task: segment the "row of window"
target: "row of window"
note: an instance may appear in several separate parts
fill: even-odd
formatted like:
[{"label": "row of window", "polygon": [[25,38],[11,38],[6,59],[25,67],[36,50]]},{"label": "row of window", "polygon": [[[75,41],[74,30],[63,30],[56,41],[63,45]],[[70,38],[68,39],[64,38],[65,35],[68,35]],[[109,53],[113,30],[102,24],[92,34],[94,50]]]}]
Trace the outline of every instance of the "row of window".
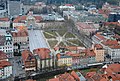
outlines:
[{"label": "row of window", "polygon": [[13,47],[0,47],[0,49],[8,49]]}]

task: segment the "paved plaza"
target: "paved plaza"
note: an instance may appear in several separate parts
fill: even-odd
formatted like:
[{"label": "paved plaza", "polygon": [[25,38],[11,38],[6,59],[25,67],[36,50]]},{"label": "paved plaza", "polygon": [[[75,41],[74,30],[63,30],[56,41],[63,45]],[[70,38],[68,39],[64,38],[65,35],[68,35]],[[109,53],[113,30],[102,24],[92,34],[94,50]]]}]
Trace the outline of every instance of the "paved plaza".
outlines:
[{"label": "paved plaza", "polygon": [[28,30],[29,36],[29,41],[30,47],[30,51],[33,51],[34,49],[41,48],[49,48],[48,44],[47,43],[41,30]]}]

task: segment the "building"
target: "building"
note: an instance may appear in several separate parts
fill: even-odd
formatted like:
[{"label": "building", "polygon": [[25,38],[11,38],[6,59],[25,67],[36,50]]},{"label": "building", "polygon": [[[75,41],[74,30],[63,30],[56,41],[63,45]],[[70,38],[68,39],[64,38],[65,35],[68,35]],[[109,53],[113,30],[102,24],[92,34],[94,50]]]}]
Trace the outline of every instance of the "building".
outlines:
[{"label": "building", "polygon": [[28,14],[28,15],[17,16],[14,20],[13,23],[13,27],[20,26],[27,26],[29,28],[37,27],[40,26],[41,27],[40,21],[41,22],[42,21],[42,17],[39,15],[33,15],[33,12],[30,11]]},{"label": "building", "polygon": [[89,35],[96,32],[97,31],[97,27],[96,29],[92,23],[90,23],[78,22],[76,23],[75,24],[75,25],[78,29],[79,31],[85,33],[83,34]]},{"label": "building", "polygon": [[59,6],[60,11],[64,11],[75,10],[75,6],[71,4],[67,4]]},{"label": "building", "polygon": [[13,46],[12,35],[8,32],[6,32],[4,36],[0,36],[0,40],[1,38],[0,43],[0,50],[5,52],[7,54],[8,58],[12,58],[13,56]]},{"label": "building", "polygon": [[10,22],[9,18],[5,17],[7,18],[3,17],[5,18],[0,18],[0,29],[9,29],[10,27]]},{"label": "building", "polygon": [[24,80],[27,81],[35,81],[37,80],[27,79],[29,80]]},{"label": "building", "polygon": [[[19,26],[15,27],[13,31],[11,31],[13,38],[12,37],[14,45],[16,44],[16,45],[20,46],[20,50],[28,50],[29,48],[29,43],[28,34],[27,27],[23,26]],[[14,48],[14,50],[19,50],[16,48]]]},{"label": "building", "polygon": [[15,17],[21,14],[22,9],[21,6],[21,1],[20,0],[14,1],[16,0],[10,0],[12,1],[9,0],[7,5],[8,9],[7,7],[8,11],[8,16],[12,16],[10,17],[14,16]]},{"label": "building", "polygon": [[0,81],[2,79],[6,79],[10,77],[11,77],[12,73],[12,66],[10,62],[6,61],[0,61]]},{"label": "building", "polygon": [[57,66],[72,66],[72,57],[70,56],[64,56],[60,54],[58,54],[56,55],[57,61]]},{"label": "building", "polygon": [[39,49],[34,49],[33,52],[37,60],[37,70],[41,70],[39,71],[44,70],[50,69],[53,65],[52,62],[53,64],[52,60],[53,62],[51,55],[50,56],[51,52],[48,48],[37,48]]},{"label": "building", "polygon": [[0,62],[3,61],[8,61],[8,58],[6,54],[2,51],[0,51]]},{"label": "building", "polygon": [[8,78],[12,76],[12,66],[10,62],[8,60],[7,54],[2,51],[0,51],[0,80],[3,80]]},{"label": "building", "polygon": [[55,12],[50,13],[52,14],[42,14],[41,16],[43,19],[43,21],[57,21],[59,22],[62,21],[60,22],[64,21],[64,18],[59,14]]},{"label": "building", "polygon": [[99,33],[98,35],[98,33],[92,37],[93,41],[94,44],[98,44],[102,45],[104,50],[105,50],[105,55],[106,53],[107,57],[108,55],[110,60],[119,61],[118,58],[119,60],[119,50],[120,52],[119,48],[120,50],[119,39],[118,41],[119,37],[120,36],[110,33]]},{"label": "building", "polygon": [[13,43],[19,43],[17,44],[24,43],[28,43],[28,33],[26,27],[22,26],[17,26],[19,27],[15,27],[17,28],[16,31],[13,31],[11,32],[13,37]]},{"label": "building", "polygon": [[[32,9],[34,11],[34,10],[39,10],[37,12],[42,12],[44,8],[46,7],[46,4],[44,2],[36,2],[35,4],[31,4],[29,5],[29,4],[25,4],[23,3],[23,4],[21,4],[21,7],[22,7],[22,15],[24,15],[28,13],[28,11],[29,11]],[[35,12],[35,13],[37,13]],[[38,14],[38,13],[37,14]]]},{"label": "building", "polygon": [[102,45],[98,44],[97,44],[95,45],[94,46],[94,51],[96,55],[95,56],[96,62],[101,62],[105,61],[104,57],[105,59],[105,50],[104,50]]},{"label": "building", "polygon": [[120,68],[120,64],[109,64],[111,65],[107,65],[103,66],[104,74],[107,76],[105,77],[109,77],[107,79],[111,81],[119,81],[120,79],[120,74],[119,73],[120,69],[118,68]]},{"label": "building", "polygon": [[32,71],[36,71],[37,69],[36,70],[37,66],[36,68],[37,64],[36,66],[36,60],[33,54],[31,54],[33,53],[28,50],[24,50],[22,53],[22,59],[25,69],[26,72]]},{"label": "building", "polygon": [[110,13],[108,17],[108,22],[118,22],[120,19],[120,13]]},{"label": "building", "polygon": [[80,65],[80,54],[75,54],[69,53],[65,55],[73,57],[72,58],[72,64],[73,66],[78,65]]},{"label": "building", "polygon": [[102,74],[94,72],[90,72],[86,73],[86,77],[85,75],[87,81],[120,81],[120,74],[119,73],[120,69],[119,71],[120,65],[120,64],[108,64],[110,65],[105,65],[100,69],[102,73]]},{"label": "building", "polygon": [[66,81],[64,80],[69,81],[86,81],[85,77],[79,72],[72,71],[71,73],[64,72],[66,73],[55,76],[55,78],[47,80],[48,81]]},{"label": "building", "polygon": [[2,9],[2,11],[0,8],[0,18],[6,17],[7,15],[7,10],[6,9]]}]

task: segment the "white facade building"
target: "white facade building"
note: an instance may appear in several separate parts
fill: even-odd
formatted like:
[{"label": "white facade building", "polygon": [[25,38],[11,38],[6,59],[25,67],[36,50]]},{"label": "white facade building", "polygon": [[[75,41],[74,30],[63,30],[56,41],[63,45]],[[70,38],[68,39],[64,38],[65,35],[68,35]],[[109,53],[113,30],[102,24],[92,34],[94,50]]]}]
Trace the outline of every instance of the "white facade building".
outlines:
[{"label": "white facade building", "polygon": [[71,4],[65,4],[67,5],[63,5],[59,6],[59,9],[62,10],[75,10],[75,6],[74,6]]},{"label": "white facade building", "polygon": [[[7,61],[3,61],[1,62],[0,63],[1,64],[2,64],[0,67],[0,80],[3,79],[5,79],[11,76],[12,74],[12,68],[11,64]],[[3,63],[4,63],[4,64],[3,65]]]},{"label": "white facade building", "polygon": [[4,10],[0,10],[0,18],[5,17],[7,16],[7,12],[4,8]]},{"label": "white facade building", "polygon": [[12,36],[8,31],[5,36],[0,36],[0,40],[1,38],[0,43],[0,51],[2,51],[6,53],[8,57],[8,58],[12,58],[13,56],[13,45]]}]

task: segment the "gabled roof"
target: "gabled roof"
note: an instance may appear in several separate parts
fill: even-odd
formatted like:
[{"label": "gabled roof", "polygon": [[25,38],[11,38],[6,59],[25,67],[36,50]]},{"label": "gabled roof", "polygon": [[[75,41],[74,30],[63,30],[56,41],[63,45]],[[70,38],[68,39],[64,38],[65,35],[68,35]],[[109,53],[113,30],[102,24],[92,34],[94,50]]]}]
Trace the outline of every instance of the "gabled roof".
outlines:
[{"label": "gabled roof", "polygon": [[28,79],[30,80],[25,80],[28,81],[35,81],[37,80]]},{"label": "gabled roof", "polygon": [[[21,23],[26,21],[28,16],[29,15],[22,15],[24,16],[19,16],[15,18],[13,22],[16,23],[22,22]],[[42,19],[42,17],[40,16],[31,16],[34,17],[36,20],[36,22],[40,22]]]},{"label": "gabled roof", "polygon": [[28,50],[24,50],[22,53],[22,58],[23,62],[27,61],[28,60],[32,60],[33,59],[33,55],[32,52],[31,52]]},{"label": "gabled roof", "polygon": [[80,81],[80,79],[76,72],[74,71],[72,71],[71,74],[77,81]]},{"label": "gabled roof", "polygon": [[104,40],[107,39],[103,36],[99,34],[94,35],[97,36],[99,40]]},{"label": "gabled roof", "polygon": [[59,78],[52,78],[54,79],[50,79],[47,81],[60,81]]},{"label": "gabled roof", "polygon": [[9,21],[9,18],[5,17],[7,18],[0,18],[0,21]]},{"label": "gabled roof", "polygon": [[46,48],[37,48],[39,49],[35,49],[34,48],[33,53],[39,55],[40,59],[45,59],[50,58],[50,51],[51,53],[50,49]]},{"label": "gabled roof", "polygon": [[95,44],[94,48],[95,47],[98,49],[103,49],[103,46],[100,44]]},{"label": "gabled roof", "polygon": [[85,49],[85,51],[84,51],[87,57],[88,55],[88,57],[91,56],[89,57],[94,57],[96,55],[94,51],[92,50],[94,49]]},{"label": "gabled roof", "polygon": [[3,67],[11,66],[11,63],[7,61],[0,61],[0,68],[5,68]]},{"label": "gabled roof", "polygon": [[119,44],[117,40],[111,40],[109,39],[107,40],[101,43],[103,43],[103,44],[108,46],[117,45]]}]

